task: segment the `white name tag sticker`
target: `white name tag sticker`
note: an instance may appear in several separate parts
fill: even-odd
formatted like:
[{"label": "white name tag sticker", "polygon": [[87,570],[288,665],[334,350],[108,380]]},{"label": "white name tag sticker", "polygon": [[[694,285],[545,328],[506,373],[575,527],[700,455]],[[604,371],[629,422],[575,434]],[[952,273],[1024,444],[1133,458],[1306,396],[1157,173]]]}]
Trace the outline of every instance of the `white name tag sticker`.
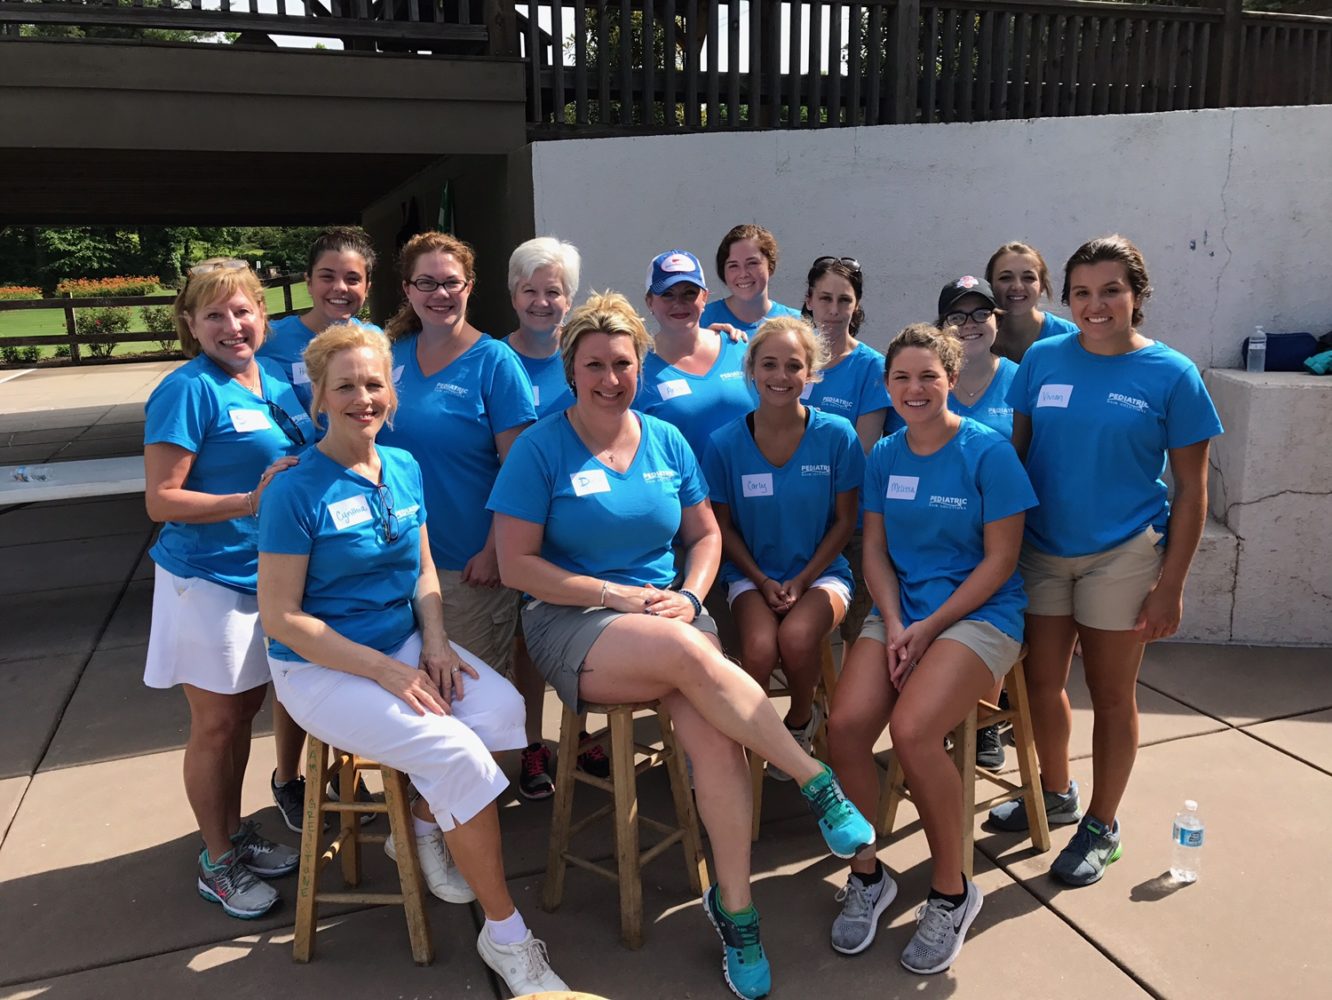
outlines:
[{"label": "white name tag sticker", "polygon": [[688,381],[684,379],[662,380],[656,385],[662,400],[668,400],[678,397],[692,394],[692,389]]},{"label": "white name tag sticker", "polygon": [[305,384],[310,384],[310,380],[305,362],[294,362],[291,369],[292,375],[292,380],[294,385]]},{"label": "white name tag sticker", "polygon": [[391,378],[394,384],[396,385],[400,383],[406,366],[401,365],[392,368],[391,373]]},{"label": "white name tag sticker", "polygon": [[889,478],[885,495],[886,499],[906,500],[910,501],[916,498],[919,482],[919,477],[911,476],[898,476],[894,475]]},{"label": "white name tag sticker", "polygon": [[570,478],[575,494],[580,497],[596,494],[610,492],[611,488],[605,472],[599,469],[589,469],[572,474]]},{"label": "white name tag sticker", "polygon": [[272,428],[272,423],[267,414],[261,411],[246,409],[231,409],[229,414],[233,427],[238,433],[247,433],[267,430]]},{"label": "white name tag sticker", "polygon": [[804,402],[808,401],[812,395],[815,383],[809,381],[805,386],[801,393],[800,400]]},{"label": "white name tag sticker", "polygon": [[1065,384],[1044,384],[1040,390],[1037,405],[1039,407],[1049,407],[1068,408],[1074,386]]},{"label": "white name tag sticker", "polygon": [[540,387],[533,384],[532,391],[534,406],[539,407],[541,404]]},{"label": "white name tag sticker", "polygon": [[328,510],[338,531],[343,530],[371,521],[373,517],[369,504],[364,496],[354,496],[328,505]]},{"label": "white name tag sticker", "polygon": [[771,473],[754,474],[742,475],[742,488],[743,496],[748,497],[773,496],[774,492],[773,477]]}]

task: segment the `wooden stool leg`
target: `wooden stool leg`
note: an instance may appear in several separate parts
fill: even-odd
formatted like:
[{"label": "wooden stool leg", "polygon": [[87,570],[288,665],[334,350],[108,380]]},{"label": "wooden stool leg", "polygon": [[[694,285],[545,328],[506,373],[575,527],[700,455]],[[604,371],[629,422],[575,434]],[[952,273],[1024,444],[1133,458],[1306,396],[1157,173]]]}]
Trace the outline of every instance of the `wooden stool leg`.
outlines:
[{"label": "wooden stool leg", "polygon": [[543,885],[542,908],[548,911],[557,909],[562,900],[566,867],[565,853],[568,848],[574,790],[576,782],[576,763],[579,741],[579,716],[567,706],[563,709],[560,744],[558,754],[547,869]]},{"label": "wooden stool leg", "polygon": [[819,760],[826,761],[828,757],[828,747],[827,738],[829,714],[837,681],[837,676],[834,662],[830,637],[825,637],[821,646],[820,678],[816,688],[815,697],[823,712],[823,720],[814,736],[814,753]]},{"label": "wooden stool leg", "polygon": [[974,862],[975,783],[975,769],[977,718],[977,709],[973,708],[964,721],[954,732],[954,760],[961,776],[962,820],[961,826],[962,874],[969,879],[973,876]]},{"label": "wooden stool leg", "polygon": [[759,837],[761,818],[763,784],[765,771],[765,761],[755,750],[747,750],[751,780],[752,806],[751,841],[757,841]]},{"label": "wooden stool leg", "polygon": [[611,756],[615,823],[615,839],[621,911],[621,937],[627,948],[638,949],[642,944],[642,895],[639,850],[638,810],[632,710],[617,708],[610,715],[612,752]]},{"label": "wooden stool leg", "polygon": [[327,779],[327,746],[310,735],[307,740],[306,770],[307,776],[306,793],[303,813],[293,949],[293,957],[296,962],[307,963],[313,957],[314,934],[317,917],[317,886],[319,875],[323,816],[320,806]]},{"label": "wooden stool leg", "polygon": [[[675,735],[670,715],[664,707],[658,706],[658,715],[664,751],[668,754],[666,764],[676,811],[677,822],[683,831],[682,840],[687,875],[692,892],[701,896],[704,888],[710,884],[698,826],[698,822],[682,750]],[[754,827],[757,836],[757,809]],[[761,769],[758,780],[762,780]]]},{"label": "wooden stool leg", "polygon": [[[361,880],[360,827],[360,815],[349,812],[339,813],[342,844],[340,855],[344,884],[348,886],[358,886]],[[339,771],[339,801],[343,803],[353,803],[358,779],[358,761],[356,755],[342,751],[342,766]]]},{"label": "wooden stool leg", "polygon": [[390,828],[389,835],[393,838],[404,909],[414,961],[419,965],[429,965],[433,960],[433,950],[424,903],[423,879],[413,833],[412,817],[409,808],[406,776],[401,772],[385,766],[380,767]]},{"label": "wooden stool leg", "polygon": [[1009,673],[1006,686],[1015,711],[1012,723],[1021,779],[1024,790],[1024,800],[1033,846],[1041,853],[1051,850],[1051,838],[1039,776],[1039,768],[1032,733],[1030,711],[1023,662],[1018,660]]},{"label": "wooden stool leg", "polygon": [[886,837],[891,835],[895,825],[897,811],[902,799],[905,782],[905,775],[895,750],[891,756],[891,760],[880,796],[879,805],[879,813],[876,824],[878,835]]}]

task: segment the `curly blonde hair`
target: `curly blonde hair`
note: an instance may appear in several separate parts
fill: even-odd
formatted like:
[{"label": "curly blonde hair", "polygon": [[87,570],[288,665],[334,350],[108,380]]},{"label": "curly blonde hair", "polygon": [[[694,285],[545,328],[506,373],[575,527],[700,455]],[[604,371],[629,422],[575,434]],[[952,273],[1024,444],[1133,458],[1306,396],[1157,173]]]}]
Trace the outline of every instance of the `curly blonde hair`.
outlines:
[{"label": "curly blonde hair", "polygon": [[386,384],[390,394],[390,404],[386,422],[390,428],[398,406],[398,399],[392,376],[392,354],[389,343],[384,334],[353,322],[345,322],[331,325],[309,342],[303,352],[303,358],[314,392],[309,412],[317,427],[319,414],[325,391],[328,368],[333,357],[343,351],[365,348],[370,350],[382,367]]}]

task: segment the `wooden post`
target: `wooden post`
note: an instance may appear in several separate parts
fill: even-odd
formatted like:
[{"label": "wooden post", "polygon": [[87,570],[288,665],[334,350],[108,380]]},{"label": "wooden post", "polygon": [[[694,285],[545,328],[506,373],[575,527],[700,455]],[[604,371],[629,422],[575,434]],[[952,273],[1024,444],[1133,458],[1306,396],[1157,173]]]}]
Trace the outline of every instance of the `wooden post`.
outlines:
[{"label": "wooden post", "polygon": [[487,54],[492,57],[515,57],[519,54],[518,43],[518,32],[514,0],[484,0],[484,17],[488,29]]},{"label": "wooden post", "polygon": [[288,275],[284,277],[283,284],[284,310],[289,313],[294,311],[292,293],[292,277]]},{"label": "wooden post", "polygon": [[1237,99],[1239,91],[1240,54],[1243,28],[1242,0],[1204,0],[1205,6],[1222,10],[1224,17],[1211,36],[1207,64],[1207,78],[1205,92],[1206,107],[1217,108],[1229,106]]},{"label": "wooden post", "polygon": [[887,121],[893,123],[915,122],[916,117],[917,82],[920,70],[918,63],[920,20],[920,0],[899,0],[890,15],[887,50],[891,55],[890,94],[886,111]]},{"label": "wooden post", "polygon": [[64,308],[67,338],[69,343],[71,364],[80,364],[80,355],[76,329],[75,311],[72,305],[66,305]]}]

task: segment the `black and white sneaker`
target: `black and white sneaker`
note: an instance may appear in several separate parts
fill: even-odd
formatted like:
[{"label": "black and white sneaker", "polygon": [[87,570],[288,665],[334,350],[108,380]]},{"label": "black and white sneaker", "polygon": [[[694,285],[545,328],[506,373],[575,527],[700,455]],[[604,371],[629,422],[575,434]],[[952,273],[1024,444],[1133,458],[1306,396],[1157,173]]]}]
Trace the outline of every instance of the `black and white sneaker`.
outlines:
[{"label": "black and white sneaker", "polygon": [[270,789],[284,824],[293,833],[302,833],[302,827],[306,786],[304,777],[298,777],[281,785],[276,782],[276,772],[274,769],[270,782]]},{"label": "black and white sneaker", "polygon": [[943,898],[931,897],[917,911],[917,930],[903,952],[900,961],[907,970],[922,975],[938,973],[950,967],[960,953],[966,933],[982,907],[983,895],[974,882],[966,881],[966,900],[959,906],[955,907]]}]

